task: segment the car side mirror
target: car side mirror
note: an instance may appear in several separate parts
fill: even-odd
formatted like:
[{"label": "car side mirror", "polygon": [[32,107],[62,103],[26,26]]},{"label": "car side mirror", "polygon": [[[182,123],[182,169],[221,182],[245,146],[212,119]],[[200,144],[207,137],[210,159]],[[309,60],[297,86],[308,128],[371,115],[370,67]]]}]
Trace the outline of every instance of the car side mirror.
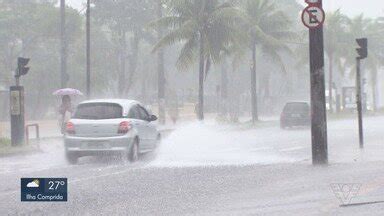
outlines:
[{"label": "car side mirror", "polygon": [[150,115],[148,119],[150,122],[155,121],[158,119],[157,116],[153,115]]}]

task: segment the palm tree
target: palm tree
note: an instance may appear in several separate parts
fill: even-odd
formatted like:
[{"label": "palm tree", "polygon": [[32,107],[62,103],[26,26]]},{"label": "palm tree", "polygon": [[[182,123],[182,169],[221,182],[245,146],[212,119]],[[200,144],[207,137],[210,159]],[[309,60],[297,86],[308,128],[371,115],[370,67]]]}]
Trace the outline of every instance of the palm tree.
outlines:
[{"label": "palm tree", "polygon": [[[127,95],[132,88],[137,70],[140,50],[142,49],[141,44],[144,40],[148,40],[150,33],[145,31],[145,27],[148,22],[156,18],[156,4],[153,3],[153,0],[117,0],[113,1],[107,0],[96,0],[93,12],[95,20],[97,23],[110,32],[111,39],[116,43],[116,50],[119,57],[119,77],[117,90],[120,97]],[[127,51],[128,47],[130,47],[130,52]]]},{"label": "palm tree", "polygon": [[[229,85],[233,84],[232,80],[235,80],[237,75],[236,71],[240,66],[243,62],[246,53],[247,47],[248,35],[243,33],[241,26],[235,31],[238,33],[234,40],[232,40],[230,44],[222,51],[221,55],[221,86],[220,91],[221,89],[221,95],[220,100],[221,104],[219,108],[220,117],[224,120],[226,120],[227,113],[228,114],[232,115],[232,119],[234,113],[229,112],[231,106],[233,109],[233,100],[230,105],[227,100],[239,99],[235,96],[237,91],[232,87],[230,92],[228,89]],[[233,68],[231,72],[228,72],[229,68]],[[227,79],[229,75],[232,79]],[[241,23],[244,23],[244,20],[241,20]],[[230,95],[232,98],[230,99]]]},{"label": "palm tree", "polygon": [[[374,20],[366,18],[362,14],[351,19],[349,23],[349,27],[350,43],[355,44],[355,38],[367,37],[369,42],[368,43],[368,58],[364,62],[365,67],[370,73],[372,93],[373,105],[373,109],[376,110],[377,108],[377,76],[379,69],[383,64],[384,58],[382,54],[383,35],[384,31],[384,25],[381,18]],[[348,61],[349,65],[354,67],[355,63],[356,52],[352,51],[348,57]]]},{"label": "palm tree", "polygon": [[254,122],[258,121],[257,96],[257,83],[256,62],[257,48],[260,47],[263,53],[273,59],[277,63],[278,63],[285,73],[285,66],[279,51],[286,51],[290,52],[290,49],[286,42],[289,40],[296,38],[297,35],[290,29],[291,25],[289,19],[283,11],[279,9],[274,2],[266,0],[246,0],[243,5],[247,20],[246,27],[250,37],[249,45],[252,52],[251,79],[251,90],[252,112],[252,121]]},{"label": "palm tree", "polygon": [[[166,121],[165,114],[165,84],[166,80],[165,80],[164,59],[164,51],[165,50],[161,49],[157,51],[157,62],[158,82],[158,107],[159,119],[159,123],[164,125]],[[157,7],[157,13],[158,19],[161,19],[163,15],[163,2],[162,0],[158,0]],[[157,35],[159,41],[163,36],[163,30],[161,26],[158,26],[157,31]]]},{"label": "palm tree", "polygon": [[378,90],[377,88],[379,67],[383,66],[384,57],[382,52],[383,48],[384,40],[384,18],[380,17],[373,21],[368,27],[368,32],[371,32],[369,46],[369,50],[374,54],[370,56],[372,58],[369,69],[371,72],[371,82],[372,92],[373,110],[376,111],[377,109],[377,94]]},{"label": "palm tree", "polygon": [[237,33],[235,23],[240,14],[239,10],[233,7],[228,3],[220,3],[223,1],[217,0],[169,0],[167,6],[170,11],[170,15],[162,18],[152,24],[167,27],[172,27],[173,29],[159,41],[154,47],[154,51],[162,47],[172,45],[182,41],[184,43],[177,61],[177,66],[182,69],[189,67],[194,61],[196,56],[198,56],[199,66],[199,91],[197,112],[199,120],[204,120],[204,114],[203,110],[204,104],[204,80],[208,73],[210,67],[212,63],[217,63],[220,59],[222,51],[235,39]]},{"label": "palm tree", "polygon": [[325,47],[324,45],[325,52],[328,58],[329,64],[329,82],[328,86],[329,90],[329,109],[332,114],[333,112],[333,75],[334,63],[340,65],[341,58],[347,56],[346,52],[349,45],[345,40],[346,36],[346,31],[348,20],[348,18],[341,13],[340,10],[335,10],[337,11],[331,12],[326,15],[327,19],[324,30],[325,36]]}]

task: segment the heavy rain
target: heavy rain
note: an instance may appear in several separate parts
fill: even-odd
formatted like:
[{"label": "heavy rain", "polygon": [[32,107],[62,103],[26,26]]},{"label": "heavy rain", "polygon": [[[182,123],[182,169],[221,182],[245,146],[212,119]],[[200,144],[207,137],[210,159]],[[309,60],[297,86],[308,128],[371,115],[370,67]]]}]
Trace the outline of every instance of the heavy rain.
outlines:
[{"label": "heavy rain", "polygon": [[384,211],[384,93],[384,3],[379,0],[208,0],[0,0],[0,215],[382,215]]}]

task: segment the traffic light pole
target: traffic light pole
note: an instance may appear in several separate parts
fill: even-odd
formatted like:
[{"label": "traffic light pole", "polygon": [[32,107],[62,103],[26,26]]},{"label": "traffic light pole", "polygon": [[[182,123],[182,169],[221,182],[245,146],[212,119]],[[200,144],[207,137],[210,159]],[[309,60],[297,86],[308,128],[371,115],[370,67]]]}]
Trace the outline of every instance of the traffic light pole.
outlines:
[{"label": "traffic light pole", "polygon": [[[358,56],[356,59],[356,99],[358,115],[359,138],[359,144],[361,149],[365,148],[364,147],[363,126],[363,117],[362,96],[362,90],[361,69],[361,60],[367,58],[368,56],[368,39],[366,38],[357,38],[356,41],[359,47],[356,49]],[[365,105],[364,112],[366,109],[366,103]]]},{"label": "traffic light pole", "polygon": [[[314,165],[328,164],[327,129],[326,107],[325,88],[324,63],[324,55],[323,32],[323,27],[319,26],[318,28],[311,29],[309,30],[310,50],[310,72],[311,94],[311,122],[312,144],[312,161]],[[322,7],[321,1],[319,1],[319,7]]]},{"label": "traffic light pole", "polygon": [[358,119],[359,135],[359,142],[360,148],[364,148],[363,126],[363,116],[362,101],[362,97],[361,78],[361,61],[360,57],[357,57],[356,60],[356,99],[358,115]]},{"label": "traffic light pole", "polygon": [[24,90],[23,86],[20,86],[19,80],[21,76],[23,76],[27,74],[30,68],[27,66],[30,60],[29,58],[19,57],[17,61],[17,68],[15,72],[15,76],[16,86],[10,86],[10,114],[11,122],[10,120],[11,126],[11,142],[12,146],[24,145],[25,120],[24,103]]}]

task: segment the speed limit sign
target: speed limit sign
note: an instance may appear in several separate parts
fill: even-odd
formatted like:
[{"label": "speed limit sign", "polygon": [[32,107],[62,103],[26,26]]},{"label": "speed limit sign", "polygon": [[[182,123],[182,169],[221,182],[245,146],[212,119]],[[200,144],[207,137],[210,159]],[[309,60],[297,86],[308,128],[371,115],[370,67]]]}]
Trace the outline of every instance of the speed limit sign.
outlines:
[{"label": "speed limit sign", "polygon": [[[305,26],[311,29],[314,29],[319,27],[322,26],[325,20],[325,13],[323,9],[319,7],[309,5],[311,6],[306,7],[303,12],[302,15],[302,21]],[[315,2],[315,0],[312,1]]]}]

